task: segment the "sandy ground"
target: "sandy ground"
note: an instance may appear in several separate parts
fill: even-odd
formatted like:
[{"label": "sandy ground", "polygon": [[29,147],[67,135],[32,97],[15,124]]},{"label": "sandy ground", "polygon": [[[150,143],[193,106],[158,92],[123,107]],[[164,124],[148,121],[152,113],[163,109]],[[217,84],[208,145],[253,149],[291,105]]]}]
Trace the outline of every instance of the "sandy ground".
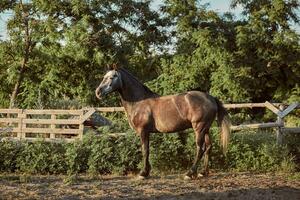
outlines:
[{"label": "sandy ground", "polygon": [[80,176],[69,184],[66,183],[66,177],[62,176],[32,176],[28,177],[15,175],[10,175],[0,174],[0,199],[62,199],[66,200],[89,199],[167,199],[175,200],[176,199],[188,199],[192,200],[201,199],[240,199],[244,200],[249,199],[269,199],[300,200],[300,182],[299,178],[287,178],[291,176],[284,174],[275,174],[229,173],[215,173],[207,177],[185,182],[180,175],[153,176],[146,180],[137,180],[134,175],[124,176],[102,176],[96,177]]}]

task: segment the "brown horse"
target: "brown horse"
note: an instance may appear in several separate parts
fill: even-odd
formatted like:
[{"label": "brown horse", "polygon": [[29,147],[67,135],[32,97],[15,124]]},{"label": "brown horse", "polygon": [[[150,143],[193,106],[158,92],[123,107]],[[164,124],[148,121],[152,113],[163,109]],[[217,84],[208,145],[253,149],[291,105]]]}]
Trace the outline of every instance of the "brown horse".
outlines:
[{"label": "brown horse", "polygon": [[197,176],[197,165],[205,153],[204,164],[204,175],[208,175],[208,165],[209,155],[211,148],[211,142],[209,136],[209,130],[212,123],[217,116],[218,123],[221,128],[221,144],[225,153],[229,138],[229,121],[227,118],[227,113],[221,102],[215,98],[205,93],[197,91],[191,91],[175,95],[161,96],[153,92],[139,81],[129,72],[122,68],[119,69],[115,68],[109,70],[105,75],[102,81],[96,91],[96,95],[98,99],[112,92],[116,91],[120,94],[122,103],[125,109],[128,119],[130,125],[139,135],[141,139],[144,166],[139,175],[141,179],[149,176],[151,167],[149,161],[149,134],[157,132],[167,133],[181,131],[192,127],[195,133],[196,149],[196,155],[192,167],[186,174],[185,179],[193,178]]}]

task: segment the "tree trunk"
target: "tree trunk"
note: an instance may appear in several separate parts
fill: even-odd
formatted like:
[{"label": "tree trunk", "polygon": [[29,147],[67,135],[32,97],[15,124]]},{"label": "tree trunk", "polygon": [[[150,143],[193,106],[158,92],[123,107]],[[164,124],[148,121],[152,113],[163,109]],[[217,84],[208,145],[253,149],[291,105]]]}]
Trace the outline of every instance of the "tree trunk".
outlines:
[{"label": "tree trunk", "polygon": [[15,84],[14,89],[11,95],[10,100],[10,104],[9,108],[15,108],[15,104],[17,96],[19,93],[20,86],[22,82],[24,75],[25,68],[27,63],[27,59],[25,58],[24,57],[21,65],[21,67],[20,72],[17,80]]},{"label": "tree trunk", "polygon": [[29,26],[29,17],[28,19],[29,14],[28,11],[25,11],[23,5],[22,0],[20,0],[21,12],[23,12],[24,29],[25,33],[24,38],[25,38],[24,45],[24,52],[23,57],[20,68],[20,71],[16,82],[10,98],[10,107],[8,108],[14,108],[17,106],[15,105],[17,96],[19,93],[20,87],[22,83],[23,80],[26,67],[27,64],[29,59],[30,53],[33,47],[32,46],[30,35]]}]

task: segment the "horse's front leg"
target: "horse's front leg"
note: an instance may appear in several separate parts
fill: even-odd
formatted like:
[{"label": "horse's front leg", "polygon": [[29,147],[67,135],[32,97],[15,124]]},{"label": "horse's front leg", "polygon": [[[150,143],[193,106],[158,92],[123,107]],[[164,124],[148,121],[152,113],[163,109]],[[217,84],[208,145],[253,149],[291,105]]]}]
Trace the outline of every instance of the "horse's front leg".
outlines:
[{"label": "horse's front leg", "polygon": [[147,132],[141,132],[140,137],[142,146],[143,162],[143,168],[140,173],[139,176],[140,179],[143,179],[149,176],[151,168],[149,161],[149,133]]}]

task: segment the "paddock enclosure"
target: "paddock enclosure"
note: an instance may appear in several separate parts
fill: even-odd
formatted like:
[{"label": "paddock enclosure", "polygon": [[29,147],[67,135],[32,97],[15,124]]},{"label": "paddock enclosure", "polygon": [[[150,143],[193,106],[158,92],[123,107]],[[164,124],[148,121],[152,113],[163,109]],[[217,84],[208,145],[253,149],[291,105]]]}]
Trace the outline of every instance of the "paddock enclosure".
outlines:
[{"label": "paddock enclosure", "polygon": [[[91,120],[91,116],[95,113],[100,113],[115,112],[124,112],[124,107],[101,107],[99,108],[86,108],[75,110],[51,110],[49,109],[45,110],[23,109],[0,109],[0,128],[1,138],[4,138],[20,140],[35,140],[41,138],[45,139],[47,141],[55,141],[59,140],[72,141],[76,139],[82,139],[84,132],[84,128],[87,121]],[[277,120],[273,122],[268,122],[249,124],[236,124],[232,122],[231,130],[234,131],[246,129],[275,128],[277,129],[277,143],[282,144],[282,135],[285,133],[300,133],[300,127],[285,127],[284,118],[291,112],[300,108],[300,104],[297,102],[288,105],[281,103],[274,103],[266,102],[264,103],[252,103],[230,104],[224,104],[224,107],[229,110],[235,109],[254,108],[265,108],[270,110],[277,116]]]},{"label": "paddock enclosure", "polygon": [[[12,174],[5,171],[0,174],[0,199],[162,199],[231,199],[299,199],[300,189],[299,172],[293,173],[272,172],[264,173],[247,169],[246,172],[218,171],[218,169],[212,169],[208,177],[203,177],[190,181],[184,181],[180,171],[171,171],[153,174],[150,179],[137,180],[135,173],[122,175],[110,174],[79,174],[65,175],[61,174],[45,175],[28,174],[24,173],[18,174]],[[48,141],[73,141],[82,139],[86,122],[96,113],[102,114],[107,113],[123,113],[124,109],[120,107],[105,107],[103,108],[86,108],[78,110],[42,110],[0,109],[1,139],[26,140],[36,140],[41,137]],[[231,131],[236,131],[246,129],[274,128],[277,132],[277,143],[281,144],[284,133],[300,133],[300,127],[286,127],[285,118],[291,111],[299,113],[299,103],[294,103],[289,105],[265,103],[225,104],[224,106],[231,112],[239,113],[243,109],[261,108],[271,110],[274,121],[247,124],[242,121],[238,124],[232,121]],[[85,159],[79,162],[78,158],[87,158],[86,154],[79,153],[67,169],[73,166],[73,162],[88,163]],[[106,161],[106,156],[100,152],[105,145],[101,145],[97,154]],[[26,166],[32,168],[32,164],[26,160]],[[60,145],[64,143],[51,143],[51,145]],[[14,145],[18,145],[18,142],[9,142]],[[155,158],[161,163],[163,159]],[[109,155],[113,155],[113,151],[109,151]],[[118,139],[126,139],[126,137],[119,137]],[[95,158],[89,155],[89,160]],[[40,155],[38,150],[35,155]],[[106,162],[101,162],[101,167]],[[89,141],[86,145],[92,145]],[[113,160],[108,162],[117,163]],[[85,145],[77,147],[80,149]],[[107,137],[98,138],[100,140]],[[50,146],[48,142],[45,146]],[[9,158],[11,154],[4,158]],[[47,158],[49,154],[43,156]],[[279,148],[281,146],[273,145]],[[112,137],[108,139],[116,139]],[[48,159],[40,159],[44,161]]]}]

